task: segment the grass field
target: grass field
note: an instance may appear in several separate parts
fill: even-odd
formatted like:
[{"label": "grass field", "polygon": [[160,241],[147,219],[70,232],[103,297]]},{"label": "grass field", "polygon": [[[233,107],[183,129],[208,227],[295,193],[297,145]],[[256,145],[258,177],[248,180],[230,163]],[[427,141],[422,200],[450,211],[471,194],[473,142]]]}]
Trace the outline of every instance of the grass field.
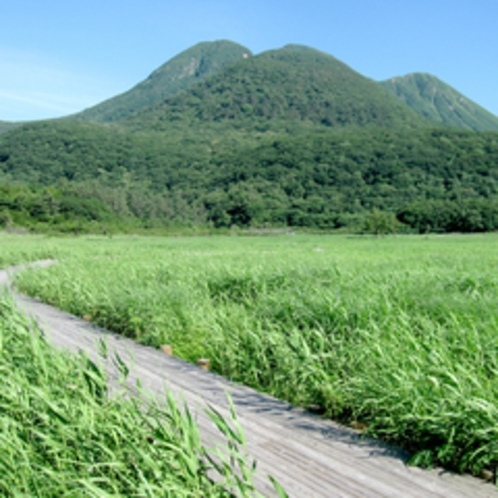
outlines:
[{"label": "grass field", "polygon": [[[453,469],[477,473],[484,468],[492,468],[498,460],[498,235],[373,237],[290,235],[273,237],[142,238],[138,237],[42,239],[32,245],[39,255],[45,251],[61,259],[59,265],[22,274],[17,283],[21,290],[101,325],[150,345],[172,344],[176,355],[191,361],[208,356],[217,372],[301,406],[319,405],[326,416],[363,428],[366,432],[414,452],[413,462],[422,465],[440,464]],[[24,239],[25,259],[31,258],[28,239]]]}]

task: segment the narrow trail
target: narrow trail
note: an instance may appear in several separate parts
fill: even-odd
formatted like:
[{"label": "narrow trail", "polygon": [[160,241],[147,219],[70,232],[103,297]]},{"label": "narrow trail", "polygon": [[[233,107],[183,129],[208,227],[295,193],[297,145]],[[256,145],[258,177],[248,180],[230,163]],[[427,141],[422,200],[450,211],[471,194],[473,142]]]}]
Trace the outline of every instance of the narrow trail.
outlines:
[{"label": "narrow trail", "polygon": [[[369,438],[364,438],[357,432],[328,420],[323,420],[299,408],[230,381],[154,349],[109,332],[83,320],[26,296],[14,294],[19,306],[39,323],[51,343],[57,347],[72,351],[85,350],[94,358],[98,358],[98,344],[100,339],[106,339],[110,356],[116,353],[130,366],[129,383],[134,386],[139,379],[145,390],[159,397],[164,394],[165,387],[185,402],[195,414],[205,443],[212,444],[220,437],[204,410],[208,403],[226,416],[229,412],[226,394],[231,396],[240,422],[246,435],[248,452],[258,463],[255,482],[259,492],[266,496],[277,496],[267,475],[275,477],[292,498],[379,497],[413,498],[434,497],[448,498],[471,497],[498,497],[498,491],[493,485],[471,476],[461,476],[437,469],[429,471],[406,466],[407,455],[399,449]],[[8,286],[14,269],[0,271],[0,285]],[[116,367],[109,361],[104,364],[111,378],[118,375]],[[41,265],[51,264],[45,260]]]}]

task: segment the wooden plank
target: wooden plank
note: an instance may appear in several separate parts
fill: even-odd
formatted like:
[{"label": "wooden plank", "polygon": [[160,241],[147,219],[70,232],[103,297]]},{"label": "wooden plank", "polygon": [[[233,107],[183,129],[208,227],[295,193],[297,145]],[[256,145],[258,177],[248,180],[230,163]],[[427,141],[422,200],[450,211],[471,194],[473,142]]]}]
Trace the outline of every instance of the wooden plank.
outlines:
[{"label": "wooden plank", "polygon": [[[119,354],[130,366],[129,384],[134,385],[139,379],[145,390],[160,397],[167,387],[194,411],[205,443],[211,445],[222,442],[211,421],[204,411],[207,403],[223,414],[228,414],[227,392],[232,397],[239,420],[246,433],[248,453],[258,461],[258,472],[255,480],[258,490],[265,496],[277,496],[267,476],[273,475],[292,497],[422,497],[498,497],[495,486],[470,476],[460,476],[438,469],[430,471],[405,466],[408,454],[396,448],[370,438],[362,438],[358,432],[330,421],[321,419],[303,410],[243,386],[238,385],[223,378],[160,352],[103,330],[87,322],[27,297],[17,295],[18,304],[38,321],[54,345],[71,351],[86,350],[94,359],[98,358],[98,341],[105,337],[110,352]],[[120,376],[110,359],[104,366],[113,378]],[[8,283],[4,272],[0,272],[0,282]]]}]

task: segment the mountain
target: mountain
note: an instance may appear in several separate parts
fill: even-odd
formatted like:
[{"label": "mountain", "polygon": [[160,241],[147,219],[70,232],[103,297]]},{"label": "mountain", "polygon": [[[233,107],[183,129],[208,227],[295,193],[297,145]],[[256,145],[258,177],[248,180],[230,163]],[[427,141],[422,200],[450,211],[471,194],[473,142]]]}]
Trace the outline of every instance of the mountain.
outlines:
[{"label": "mountain", "polygon": [[[110,227],[198,226],[228,228],[233,225],[244,227],[296,226],[360,230],[369,214],[394,226],[397,219],[417,231],[479,231],[498,230],[498,133],[461,130],[446,126],[434,109],[423,117],[399,98],[330,55],[306,47],[291,45],[250,57],[247,50],[228,41],[195,46],[163,66],[164,79],[159,69],[130,96],[152,99],[149,90],[156,87],[156,103],[130,115],[117,110],[123,101],[117,96],[110,124],[74,118],[24,124],[0,136],[0,226],[19,225],[37,229],[106,231]],[[226,47],[233,47],[234,61],[220,62]],[[165,87],[176,94],[158,98]],[[442,87],[431,90],[437,103]],[[211,56],[192,57],[193,49]],[[459,105],[464,106],[464,97],[459,96]]]},{"label": "mountain", "polygon": [[375,82],[363,76],[332,56],[311,48],[295,45],[289,45],[281,49],[269,51],[234,63],[186,90],[132,116],[123,123],[137,129],[167,130],[173,126],[197,126],[201,123],[221,123],[230,126],[264,130],[268,128],[289,127],[291,122],[307,126],[320,125],[327,127],[365,126],[404,127],[423,127],[426,121],[393,96],[389,95]]},{"label": "mountain", "polygon": [[445,83],[432,75],[424,73],[413,73],[405,76],[392,78],[378,83],[385,89],[392,94],[396,95],[399,99],[420,115],[436,122],[455,127],[477,131],[485,131],[498,130],[498,118]]},{"label": "mountain", "polygon": [[202,42],[188,49],[174,57],[156,70],[146,79],[127,92],[126,92],[70,117],[76,119],[100,122],[110,122],[119,120],[129,115],[155,104],[160,101],[183,90],[213,74],[235,61],[252,55],[251,51],[245,47],[230,41],[221,40],[212,42]]}]

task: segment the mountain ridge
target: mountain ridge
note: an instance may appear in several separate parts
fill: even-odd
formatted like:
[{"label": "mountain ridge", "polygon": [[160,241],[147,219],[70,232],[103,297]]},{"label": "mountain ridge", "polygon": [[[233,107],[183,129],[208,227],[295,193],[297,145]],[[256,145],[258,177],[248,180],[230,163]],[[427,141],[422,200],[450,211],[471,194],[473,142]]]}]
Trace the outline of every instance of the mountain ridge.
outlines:
[{"label": "mountain ridge", "polygon": [[256,126],[273,121],[298,121],[328,127],[361,126],[371,125],[421,127],[425,120],[407,106],[380,88],[377,83],[357,72],[333,56],[309,47],[294,45],[288,45],[280,49],[267,51],[247,59],[235,62],[181,93],[167,98],[153,106],[125,119],[123,123],[138,129],[150,128],[165,131],[171,123],[186,122],[223,122],[241,126]]},{"label": "mountain ridge", "polygon": [[476,131],[498,131],[498,117],[494,115],[452,87],[435,76],[428,73],[410,73],[404,76],[395,77],[379,82],[380,86],[398,98],[421,116],[449,126]]},{"label": "mountain ridge", "polygon": [[[179,53],[154,70],[150,75],[127,91],[79,112],[59,119],[80,120],[102,123],[119,123],[135,114],[150,111],[157,113],[158,109],[165,100],[173,98],[179,93],[187,90],[204,80],[213,76],[241,59],[268,57],[276,53],[282,54],[291,52],[312,58],[318,54],[329,62],[333,61],[338,66],[343,65],[370,82],[375,81],[358,73],[332,55],[304,45],[288,44],[279,49],[265,51],[255,56],[248,48],[230,40],[218,40],[199,43]],[[409,73],[408,75],[393,77],[376,83],[390,95],[394,96],[420,117],[431,120],[434,124],[478,131],[498,131],[498,117],[435,76],[427,73]],[[0,121],[0,135],[24,123]],[[364,124],[364,108],[359,114],[360,125]],[[331,121],[329,116],[325,116],[324,122]],[[323,101],[325,107],[331,102]],[[288,119],[289,115],[281,118]]]},{"label": "mountain ridge", "polygon": [[183,51],[172,58],[155,70],[144,80],[125,92],[71,116],[69,118],[99,122],[115,122],[156,103],[161,100],[182,90],[220,70],[227,65],[241,58],[251,56],[252,52],[247,48],[234,42],[226,40],[219,40],[210,42],[201,42]]}]

